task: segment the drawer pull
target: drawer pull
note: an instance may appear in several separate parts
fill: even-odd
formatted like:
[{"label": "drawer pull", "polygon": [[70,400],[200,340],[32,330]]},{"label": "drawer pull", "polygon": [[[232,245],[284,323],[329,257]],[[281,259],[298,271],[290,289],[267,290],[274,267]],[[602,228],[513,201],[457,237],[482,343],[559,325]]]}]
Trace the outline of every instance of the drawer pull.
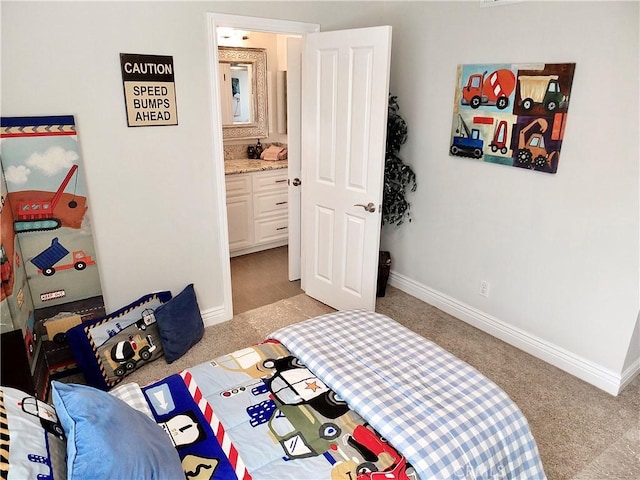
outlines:
[{"label": "drawer pull", "polygon": [[284,226],[286,227],[281,227],[275,229],[278,230],[278,231],[287,229],[289,227]]},{"label": "drawer pull", "polygon": [[283,205],[288,203],[288,201],[284,201],[280,202],[276,202],[275,205]]},{"label": "drawer pull", "polygon": [[279,180],[276,180],[275,183],[283,183],[288,181],[288,179],[283,179]]}]

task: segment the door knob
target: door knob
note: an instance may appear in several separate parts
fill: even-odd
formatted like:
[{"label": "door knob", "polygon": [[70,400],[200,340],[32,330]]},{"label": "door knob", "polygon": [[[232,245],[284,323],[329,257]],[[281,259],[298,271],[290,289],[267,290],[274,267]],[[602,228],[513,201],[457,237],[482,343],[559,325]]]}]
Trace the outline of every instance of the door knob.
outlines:
[{"label": "door knob", "polygon": [[374,213],[376,209],[374,203],[370,202],[366,205],[360,204],[356,204],[353,206],[360,206],[364,208],[365,210],[366,211],[370,213]]},{"label": "door knob", "polygon": [[301,181],[300,179],[296,177],[290,182],[294,185],[292,186],[300,186],[302,182]]}]

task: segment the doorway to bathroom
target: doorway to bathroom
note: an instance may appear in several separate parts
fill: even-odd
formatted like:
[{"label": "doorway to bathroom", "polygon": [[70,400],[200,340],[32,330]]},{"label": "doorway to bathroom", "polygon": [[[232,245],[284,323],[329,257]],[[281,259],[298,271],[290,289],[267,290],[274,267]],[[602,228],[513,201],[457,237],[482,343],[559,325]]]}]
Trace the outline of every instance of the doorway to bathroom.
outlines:
[{"label": "doorway to bathroom", "polygon": [[[258,139],[265,150],[270,146],[287,147],[289,143],[286,113],[286,104],[283,100],[286,96],[287,44],[289,38],[319,30],[318,25],[293,22],[220,15],[216,15],[217,19],[216,38],[218,47],[233,48],[240,52],[252,49],[264,50],[267,55],[267,91],[268,133],[266,137],[236,139],[223,135],[226,188],[224,201],[227,206],[227,236],[230,247],[230,293],[234,314],[301,293],[299,274],[300,266],[300,244],[289,245],[286,232],[291,229],[299,238],[300,226],[299,194],[297,207],[287,200],[287,193],[278,193],[282,197],[273,200],[275,205],[289,204],[285,214],[285,225],[275,224],[282,221],[276,214],[264,221],[258,212],[254,224],[243,219],[261,210],[263,198],[268,202],[275,197],[276,192],[269,192],[260,197],[260,193],[254,194],[254,205],[250,204],[249,196],[238,196],[230,185],[242,180],[256,186],[263,181],[260,177],[281,171],[283,178],[274,180],[286,183],[288,174],[285,163],[283,170],[275,170],[283,163],[250,162],[249,167],[257,170],[251,179],[240,179],[241,175],[230,175],[232,162],[241,166],[233,172],[246,172],[245,162],[239,161],[227,162],[226,159],[247,159],[247,151],[253,147]],[[274,241],[264,241],[264,235],[270,240],[270,228],[281,231]],[[247,241],[243,240],[243,230],[253,232],[255,238]],[[297,258],[298,275],[291,275],[291,267],[296,271],[296,264],[290,265],[289,258]],[[220,94],[221,108],[224,117],[224,99]],[[299,137],[299,126],[293,128],[294,134]],[[299,156],[299,147],[291,153]],[[260,171],[263,167],[269,170],[264,172]]]}]

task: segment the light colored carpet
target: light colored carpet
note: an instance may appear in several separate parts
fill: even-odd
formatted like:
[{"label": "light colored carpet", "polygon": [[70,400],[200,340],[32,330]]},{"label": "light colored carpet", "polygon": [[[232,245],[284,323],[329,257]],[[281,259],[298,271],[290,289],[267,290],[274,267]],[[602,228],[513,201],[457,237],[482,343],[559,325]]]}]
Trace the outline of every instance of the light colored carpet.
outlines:
[{"label": "light colored carpet", "polygon": [[[376,310],[391,317],[416,332],[437,343],[476,368],[503,388],[518,405],[527,418],[537,442],[548,480],[623,480],[640,478],[640,377],[636,378],[619,396],[614,397],[463,322],[390,286],[385,297],[378,299]],[[283,326],[332,311],[332,309],[303,294],[234,316],[232,321],[206,328],[204,338],[182,358],[170,365],[160,359],[131,374],[126,380],[146,384],[186,368],[263,340],[269,333]]]}]

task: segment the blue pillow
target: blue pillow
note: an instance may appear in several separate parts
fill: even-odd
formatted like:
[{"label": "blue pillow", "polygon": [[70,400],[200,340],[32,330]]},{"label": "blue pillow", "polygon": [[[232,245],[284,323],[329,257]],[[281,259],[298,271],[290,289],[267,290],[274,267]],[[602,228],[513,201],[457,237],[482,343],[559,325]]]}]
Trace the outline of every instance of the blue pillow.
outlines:
[{"label": "blue pillow", "polygon": [[67,437],[67,471],[69,480],[99,479],[184,479],[180,458],[169,437],[162,428],[142,413],[130,407],[122,401],[107,393],[89,386],[68,384],[52,381],[52,394],[57,413]]},{"label": "blue pillow", "polygon": [[182,356],[201,339],[204,333],[204,327],[193,284],[190,284],[179,294],[155,310],[155,317],[157,322],[166,361],[170,364]]},{"label": "blue pillow", "polygon": [[129,373],[162,356],[162,350],[160,337],[154,314],[155,308],[172,298],[169,290],[146,295],[106,316],[81,323],[67,331],[66,338],[87,384],[106,391],[121,381]]}]

